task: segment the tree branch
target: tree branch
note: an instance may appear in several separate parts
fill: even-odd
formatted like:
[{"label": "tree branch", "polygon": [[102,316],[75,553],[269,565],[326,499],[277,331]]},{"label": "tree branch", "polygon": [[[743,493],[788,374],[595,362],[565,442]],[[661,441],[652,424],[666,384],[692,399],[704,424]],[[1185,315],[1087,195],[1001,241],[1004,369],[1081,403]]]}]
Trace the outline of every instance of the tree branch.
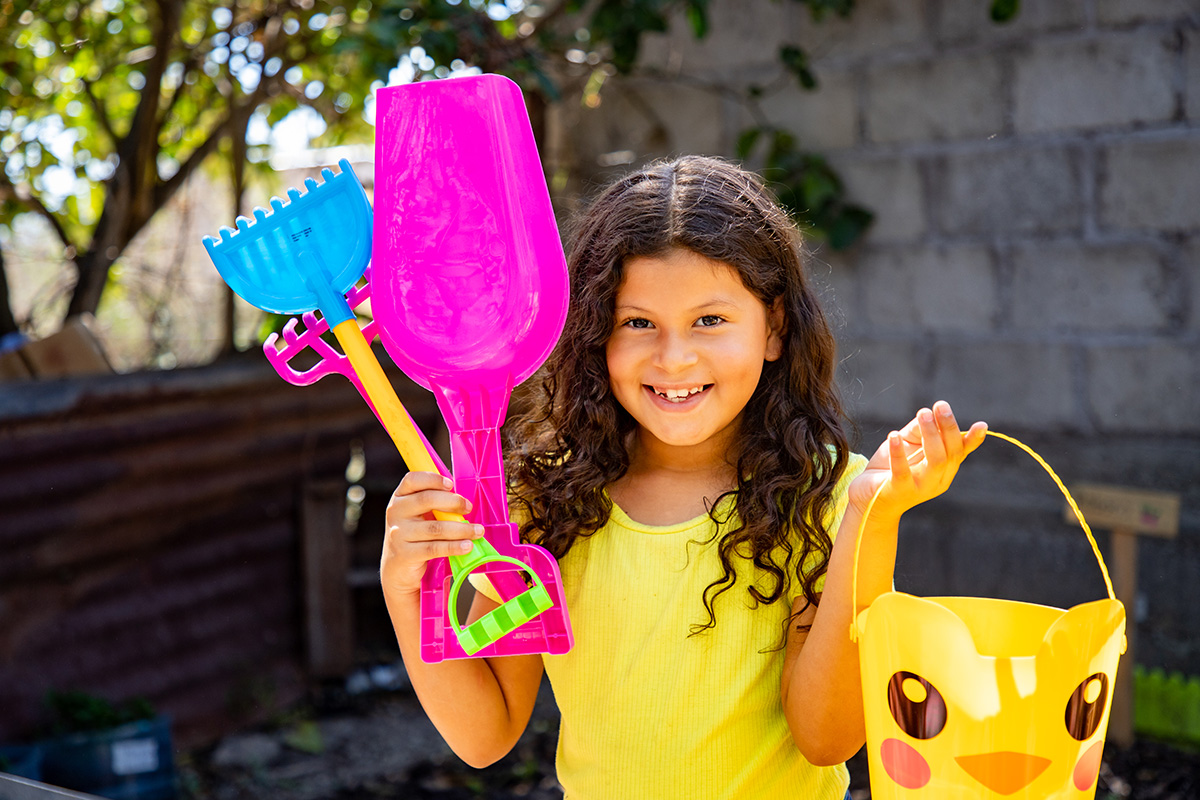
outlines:
[{"label": "tree branch", "polygon": [[0,337],[13,333],[19,332],[19,327],[13,314],[10,294],[5,267],[3,249],[0,247]]},{"label": "tree branch", "polygon": [[168,180],[157,185],[154,192],[155,206],[162,207],[186,181],[192,172],[212,153],[216,151],[222,138],[235,132],[240,126],[243,132],[251,114],[264,97],[257,89],[243,105],[233,107],[223,119],[213,127],[207,138],[195,149],[181,165],[178,171]]},{"label": "tree branch", "polygon": [[114,145],[120,140],[114,130],[111,121],[103,104],[95,94],[92,88],[92,83],[85,78],[81,78],[80,80],[84,88],[84,93],[88,99],[99,122],[101,127],[110,138]]},{"label": "tree branch", "polygon": [[529,36],[524,38],[533,38],[545,28],[550,25],[566,12],[567,0],[559,0],[555,7],[541,16],[533,25],[533,29]]},{"label": "tree branch", "polygon": [[71,241],[70,237],[55,214],[46,207],[38,196],[31,193],[23,194],[10,180],[3,170],[0,170],[0,197],[10,197],[23,205],[33,212],[46,219],[64,245],[64,247],[77,249],[75,243]]}]

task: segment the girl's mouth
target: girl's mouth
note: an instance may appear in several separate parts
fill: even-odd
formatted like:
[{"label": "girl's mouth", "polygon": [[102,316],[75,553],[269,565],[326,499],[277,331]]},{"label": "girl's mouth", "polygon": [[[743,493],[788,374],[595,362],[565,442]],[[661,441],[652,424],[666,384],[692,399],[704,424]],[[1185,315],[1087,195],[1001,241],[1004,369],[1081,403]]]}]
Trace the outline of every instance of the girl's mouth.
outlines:
[{"label": "girl's mouth", "polygon": [[646,389],[654,394],[661,400],[673,405],[682,405],[694,400],[705,393],[714,384],[701,384],[692,387],[672,388],[664,388],[651,385],[643,385]]}]

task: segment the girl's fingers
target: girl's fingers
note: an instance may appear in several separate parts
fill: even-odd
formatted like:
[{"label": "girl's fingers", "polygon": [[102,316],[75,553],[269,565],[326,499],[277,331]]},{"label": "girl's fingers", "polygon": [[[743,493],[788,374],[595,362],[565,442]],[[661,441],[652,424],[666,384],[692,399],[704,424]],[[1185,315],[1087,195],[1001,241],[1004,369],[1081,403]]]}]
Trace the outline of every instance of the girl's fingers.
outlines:
[{"label": "girl's fingers", "polygon": [[389,504],[388,516],[395,518],[419,518],[430,514],[435,511],[461,515],[469,513],[472,507],[470,502],[464,497],[447,490],[426,489],[409,494],[395,494]]},{"label": "girl's fingers", "polygon": [[435,558],[463,555],[471,550],[473,543],[468,540],[457,540],[455,541],[433,541],[421,542],[418,546],[425,560],[431,560]]},{"label": "girl's fingers", "polygon": [[946,448],[942,438],[942,431],[932,409],[924,408],[918,412],[917,416],[926,462],[932,466],[938,466],[945,462],[947,458]]},{"label": "girl's fingers", "polygon": [[988,427],[985,422],[980,421],[973,424],[969,430],[964,434],[963,439],[964,455],[968,455],[976,450],[985,441]]},{"label": "girl's fingers", "polygon": [[948,459],[953,461],[961,459],[963,455],[963,435],[959,429],[957,421],[949,404],[944,401],[939,401],[933,405],[933,410],[940,433],[943,449]]},{"label": "girl's fingers", "polygon": [[922,447],[922,437],[920,427],[919,419],[915,417],[904,426],[899,433],[903,441],[917,448]]},{"label": "girl's fingers", "polygon": [[467,541],[480,538],[485,534],[483,525],[446,520],[427,520],[425,521],[414,521],[402,526],[396,526],[396,529],[401,531],[401,538],[410,542],[428,542],[442,540],[456,540]]},{"label": "girl's fingers", "polygon": [[903,435],[899,432],[892,431],[888,438],[891,479],[895,484],[903,486],[912,481],[911,472],[905,450],[905,443]]},{"label": "girl's fingers", "polygon": [[410,494],[420,491],[441,489],[446,490],[453,490],[453,480],[438,473],[414,471],[404,474],[397,489],[397,494]]}]

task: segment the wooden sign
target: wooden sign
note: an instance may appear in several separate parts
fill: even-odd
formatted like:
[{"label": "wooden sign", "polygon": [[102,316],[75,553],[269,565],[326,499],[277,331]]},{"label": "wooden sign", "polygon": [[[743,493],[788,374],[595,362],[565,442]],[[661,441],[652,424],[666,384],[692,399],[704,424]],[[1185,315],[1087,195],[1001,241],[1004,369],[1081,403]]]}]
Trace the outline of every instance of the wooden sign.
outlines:
[{"label": "wooden sign", "polygon": [[[1180,499],[1178,494],[1099,484],[1081,483],[1071,487],[1070,491],[1089,525],[1094,528],[1124,531],[1167,538],[1177,537],[1180,508]],[[1078,524],[1074,514],[1068,506],[1063,505],[1066,521]]]}]

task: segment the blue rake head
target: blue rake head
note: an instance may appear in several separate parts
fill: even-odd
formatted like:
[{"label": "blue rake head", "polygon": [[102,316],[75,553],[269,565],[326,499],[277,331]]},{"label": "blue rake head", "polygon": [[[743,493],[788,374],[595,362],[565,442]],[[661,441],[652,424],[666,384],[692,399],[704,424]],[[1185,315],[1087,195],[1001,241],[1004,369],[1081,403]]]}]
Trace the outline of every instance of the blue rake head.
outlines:
[{"label": "blue rake head", "polygon": [[309,177],[305,182],[305,194],[294,188],[288,190],[288,203],[274,196],[270,201],[272,212],[256,207],[253,221],[241,216],[236,219],[237,231],[222,227],[219,238],[204,237],[204,244],[223,279],[241,297],[254,306],[273,313],[292,315],[319,309],[331,327],[353,317],[344,296],[362,276],[371,257],[372,233],[372,211],[365,192],[347,160],[341,159],[338,174],[327,168],[322,171],[323,184]]}]

